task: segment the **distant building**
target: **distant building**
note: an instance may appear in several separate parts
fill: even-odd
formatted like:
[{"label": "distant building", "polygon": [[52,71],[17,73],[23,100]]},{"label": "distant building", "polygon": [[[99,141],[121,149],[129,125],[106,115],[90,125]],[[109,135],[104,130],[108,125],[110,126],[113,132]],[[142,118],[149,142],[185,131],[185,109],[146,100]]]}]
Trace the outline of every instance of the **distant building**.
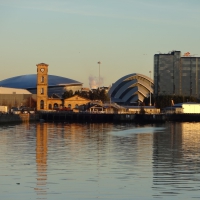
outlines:
[{"label": "distant building", "polygon": [[[37,74],[26,75],[18,76],[10,78],[0,81],[0,106],[6,106],[10,109],[13,107],[18,108],[26,106],[27,107],[35,108],[37,101],[37,110],[49,110],[60,109],[71,110],[76,109],[83,110],[90,101],[87,99],[76,95],[70,98],[66,99],[62,99],[62,94],[67,90],[71,90],[74,92],[82,89],[82,83],[74,80],[63,77],[51,75],[48,75],[48,64],[42,63],[37,65]],[[85,91],[89,91],[86,88]]]},{"label": "distant building", "polygon": [[81,88],[81,92],[84,92],[89,93],[90,89],[88,88]]},{"label": "distant building", "polygon": [[66,99],[59,98],[59,96],[54,94],[50,98],[48,94],[49,87],[49,83],[48,78],[49,78],[48,73],[48,64],[42,63],[36,65],[37,67],[37,111],[43,111],[58,109],[68,109],[72,110],[75,109],[84,108],[84,106],[90,102],[90,100],[79,96],[77,95],[74,96]]},{"label": "distant building", "polygon": [[120,105],[133,105],[134,103],[136,106],[138,101],[143,102],[144,98],[150,96],[150,93],[153,94],[153,81],[151,78],[141,74],[135,73],[131,74],[129,74],[123,77],[118,80],[113,84],[112,85],[108,92],[111,98],[111,101],[116,103]]},{"label": "distant building", "polygon": [[31,94],[28,90],[24,89],[9,88],[5,87],[0,87],[0,95],[3,94]]},{"label": "distant building", "polygon": [[200,104],[198,103],[190,102],[186,102],[184,103],[180,103],[172,105],[174,106],[168,107],[164,109],[165,113],[178,113],[191,114],[195,113],[196,114],[200,114]]},{"label": "distant building", "polygon": [[103,86],[99,88],[101,89],[99,90],[105,90],[105,92],[108,92],[109,91],[109,87],[105,86]]},{"label": "distant building", "polygon": [[[82,87],[82,83],[79,82],[71,79],[59,76],[52,75],[48,75],[48,95],[51,96],[52,94],[56,94],[60,96],[67,90],[71,90],[74,92],[79,90],[80,91]],[[10,78],[0,81],[0,87],[14,88],[21,89],[25,89],[32,93],[32,94],[36,94],[37,92],[37,74],[29,74],[27,75],[23,75]]]},{"label": "distant building", "polygon": [[140,113],[142,109],[144,110],[145,114],[158,114],[160,113],[160,109],[156,108],[153,106],[124,106],[127,110],[127,112],[136,113]]},{"label": "distant building", "polygon": [[193,96],[199,98],[200,96],[200,57],[196,57],[188,52],[181,56],[181,51],[173,51],[165,54],[161,53],[157,54],[154,55],[154,94],[155,96],[162,95],[174,95]]},{"label": "distant building", "polygon": [[127,113],[127,109],[126,108],[119,105],[115,103],[104,103],[104,104],[101,102],[94,101],[89,103],[92,105],[89,109],[90,112],[103,113]]},{"label": "distant building", "polygon": [[10,88],[4,87],[0,87],[0,105],[3,106],[8,106],[9,110],[12,107],[19,107],[27,104],[31,105],[31,99],[34,99],[36,102],[36,95],[31,93],[27,90],[23,89]]}]

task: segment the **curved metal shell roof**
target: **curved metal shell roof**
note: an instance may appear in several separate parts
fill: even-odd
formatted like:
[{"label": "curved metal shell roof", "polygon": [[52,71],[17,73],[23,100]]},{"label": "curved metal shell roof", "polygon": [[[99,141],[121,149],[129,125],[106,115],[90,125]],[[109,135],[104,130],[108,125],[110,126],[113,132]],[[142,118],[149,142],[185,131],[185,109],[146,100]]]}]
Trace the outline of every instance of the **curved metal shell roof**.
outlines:
[{"label": "curved metal shell roof", "polygon": [[[18,88],[27,89],[36,88],[37,78],[37,74],[31,74],[27,75],[23,75],[10,78],[0,81],[0,86],[5,87],[14,88]],[[83,84],[79,82],[72,79],[67,78],[59,76],[52,75],[48,75],[48,86],[50,87],[55,86],[76,85],[80,85]]]},{"label": "curved metal shell roof", "polygon": [[112,101],[119,103],[125,103],[125,104],[129,103],[133,103],[139,101],[137,100],[143,101],[145,97],[148,97],[151,91],[152,94],[153,92],[153,81],[151,78],[141,74],[135,73],[131,74],[129,74],[121,78],[115,82],[112,86],[109,91],[109,95],[111,96]]}]

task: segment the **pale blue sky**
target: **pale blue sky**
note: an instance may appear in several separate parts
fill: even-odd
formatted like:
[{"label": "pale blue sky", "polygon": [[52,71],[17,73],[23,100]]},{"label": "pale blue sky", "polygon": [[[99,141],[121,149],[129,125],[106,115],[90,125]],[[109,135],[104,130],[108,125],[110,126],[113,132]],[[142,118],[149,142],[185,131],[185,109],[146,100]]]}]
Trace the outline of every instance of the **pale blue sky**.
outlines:
[{"label": "pale blue sky", "polygon": [[200,57],[200,1],[198,0],[134,0],[0,0],[0,65],[1,67],[0,80],[23,74],[31,74],[36,73],[36,64],[43,62],[49,64],[49,74],[67,77],[82,82],[84,87],[89,87],[89,77],[98,78],[99,72],[97,61],[101,61],[100,75],[103,79],[102,86],[109,86],[123,76],[132,73],[140,73],[149,76],[149,71],[153,71],[153,55],[159,52],[166,53],[173,50],[179,50],[183,53],[188,51]]}]

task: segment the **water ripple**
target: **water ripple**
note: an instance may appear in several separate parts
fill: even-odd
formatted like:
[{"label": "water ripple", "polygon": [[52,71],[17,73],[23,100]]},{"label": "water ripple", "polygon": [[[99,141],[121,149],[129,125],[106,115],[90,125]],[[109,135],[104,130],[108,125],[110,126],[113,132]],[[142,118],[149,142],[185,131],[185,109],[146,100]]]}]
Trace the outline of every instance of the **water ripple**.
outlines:
[{"label": "water ripple", "polygon": [[0,188],[0,199],[18,199],[22,200],[29,199],[112,199],[141,199],[145,200],[154,199],[185,199],[200,198],[199,192],[200,186],[200,160],[199,156],[200,148],[200,135],[199,131],[200,123],[169,123],[156,125],[154,124],[144,126],[132,124],[76,124],[33,123],[29,124],[24,124],[0,126],[0,175],[1,179]]}]

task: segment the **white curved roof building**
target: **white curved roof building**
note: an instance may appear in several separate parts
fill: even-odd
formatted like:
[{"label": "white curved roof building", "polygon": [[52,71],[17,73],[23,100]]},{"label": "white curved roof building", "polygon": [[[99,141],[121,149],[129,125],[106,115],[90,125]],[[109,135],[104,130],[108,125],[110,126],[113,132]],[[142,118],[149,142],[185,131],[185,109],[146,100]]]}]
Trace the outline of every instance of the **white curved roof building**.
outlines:
[{"label": "white curved roof building", "polygon": [[108,93],[109,93],[110,97],[111,97],[111,101],[119,104],[124,105],[132,104],[138,102],[138,100],[142,103],[145,97],[149,97],[151,91],[151,95],[153,92],[153,81],[151,78],[141,74],[135,73],[133,73],[125,76],[116,81],[111,87]]},{"label": "white curved roof building", "polygon": [[24,89],[9,88],[4,87],[0,87],[0,94],[31,94],[28,90]]}]

